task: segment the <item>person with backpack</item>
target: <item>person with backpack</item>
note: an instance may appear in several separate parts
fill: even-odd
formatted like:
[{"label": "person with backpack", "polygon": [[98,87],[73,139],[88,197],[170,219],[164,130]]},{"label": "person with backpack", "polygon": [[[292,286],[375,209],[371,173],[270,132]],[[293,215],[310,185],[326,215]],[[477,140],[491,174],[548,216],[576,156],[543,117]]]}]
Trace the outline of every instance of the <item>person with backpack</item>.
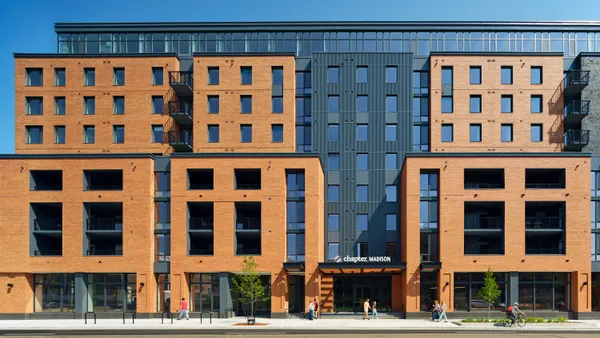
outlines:
[{"label": "person with backpack", "polygon": [[440,306],[438,300],[435,300],[432,312],[432,316],[431,320],[434,321],[438,320],[439,318],[439,314]]}]

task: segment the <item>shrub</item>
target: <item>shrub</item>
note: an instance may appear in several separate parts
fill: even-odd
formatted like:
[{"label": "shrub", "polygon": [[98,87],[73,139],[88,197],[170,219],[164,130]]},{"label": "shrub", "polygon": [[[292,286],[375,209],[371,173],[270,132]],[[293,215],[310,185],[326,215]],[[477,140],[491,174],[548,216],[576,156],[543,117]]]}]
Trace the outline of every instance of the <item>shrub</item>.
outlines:
[{"label": "shrub", "polygon": [[562,316],[560,316],[557,320],[558,323],[563,323],[567,322],[568,319],[566,317]]}]

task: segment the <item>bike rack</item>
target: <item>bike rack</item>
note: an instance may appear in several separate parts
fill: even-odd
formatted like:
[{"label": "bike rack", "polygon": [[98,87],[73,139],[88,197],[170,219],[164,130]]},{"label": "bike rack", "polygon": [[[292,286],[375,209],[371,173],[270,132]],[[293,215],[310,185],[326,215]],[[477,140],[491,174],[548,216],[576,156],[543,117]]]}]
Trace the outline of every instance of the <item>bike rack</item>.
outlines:
[{"label": "bike rack", "polygon": [[203,314],[207,313],[209,314],[209,318],[210,322],[208,323],[212,324],[212,312],[200,312],[200,322],[202,325],[203,321]]},{"label": "bike rack", "polygon": [[135,324],[136,314],[135,312],[123,312],[123,324],[125,324],[126,320],[126,315],[129,314],[131,315],[132,323],[133,324]]},{"label": "bike rack", "polygon": [[93,315],[94,323],[95,324],[97,324],[97,318],[96,313],[92,312],[86,312],[84,315],[85,324],[87,324],[87,318],[88,314],[92,314]]},{"label": "bike rack", "polygon": [[166,315],[168,319],[169,318],[171,322],[172,325],[173,323],[173,313],[171,312],[161,312],[161,324],[164,324],[164,318]]}]

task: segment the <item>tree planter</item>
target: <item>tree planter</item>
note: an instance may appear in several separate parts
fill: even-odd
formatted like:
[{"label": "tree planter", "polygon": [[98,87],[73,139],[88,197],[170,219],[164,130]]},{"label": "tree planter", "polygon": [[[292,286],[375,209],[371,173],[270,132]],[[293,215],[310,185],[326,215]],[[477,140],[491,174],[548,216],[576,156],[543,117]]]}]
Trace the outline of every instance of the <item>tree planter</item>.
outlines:
[{"label": "tree planter", "polygon": [[255,318],[247,318],[247,324],[250,325],[255,325],[256,321],[255,322]]}]

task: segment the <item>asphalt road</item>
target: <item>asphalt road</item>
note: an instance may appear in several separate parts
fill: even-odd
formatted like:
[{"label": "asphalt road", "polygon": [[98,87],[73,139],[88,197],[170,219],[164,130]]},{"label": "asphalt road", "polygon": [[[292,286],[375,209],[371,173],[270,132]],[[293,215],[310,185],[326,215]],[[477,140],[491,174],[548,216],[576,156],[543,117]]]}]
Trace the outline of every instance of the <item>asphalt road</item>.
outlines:
[{"label": "asphalt road", "polygon": [[[514,338],[568,338],[572,337],[581,338],[598,338],[598,334],[574,333],[521,333],[513,332],[507,337]],[[371,334],[346,334],[314,335],[310,335],[310,338],[329,338],[334,337],[363,338],[367,337],[372,338],[383,338],[400,337],[404,338],[415,337],[421,338],[433,334],[424,332],[420,334],[379,334],[375,333]],[[240,338],[244,337],[261,338],[277,338],[304,337],[307,335],[290,333],[285,335],[277,334],[268,335],[262,334],[258,335],[246,334],[206,335],[202,335],[202,338],[221,338],[225,336],[229,338]],[[435,338],[458,337],[467,337],[506,338],[508,333],[468,333],[470,332],[445,334],[445,333],[434,333]],[[159,337],[172,338],[185,338],[198,337],[198,335],[128,335],[124,336],[108,335],[94,335],[92,334],[87,337],[100,338],[155,338]],[[33,338],[41,337],[64,338],[73,338],[73,336],[66,336],[44,335],[35,336],[23,335],[0,335],[0,337],[17,337],[22,338],[29,337]]]}]

